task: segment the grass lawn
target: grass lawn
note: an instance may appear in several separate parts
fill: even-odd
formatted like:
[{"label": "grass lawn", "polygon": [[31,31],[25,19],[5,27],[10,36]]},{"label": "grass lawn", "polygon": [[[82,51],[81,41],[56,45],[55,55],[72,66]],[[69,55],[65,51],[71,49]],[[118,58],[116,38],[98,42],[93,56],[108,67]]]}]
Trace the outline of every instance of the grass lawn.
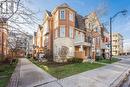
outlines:
[{"label": "grass lawn", "polygon": [[0,87],[6,87],[13,72],[17,63],[18,62],[15,63],[10,65],[9,63],[1,63],[0,66]]},{"label": "grass lawn", "polygon": [[40,67],[46,71],[53,76],[59,79],[63,78],[76,74],[86,71],[94,69],[105,65],[102,64],[94,63],[90,64],[92,63],[81,63],[69,64],[65,63],[67,64],[63,63],[39,63],[39,62],[32,59],[31,60],[32,62]]},{"label": "grass lawn", "polygon": [[105,59],[99,60],[96,62],[99,62],[109,64],[119,61],[121,59],[116,58],[112,58],[111,62],[110,59]]}]

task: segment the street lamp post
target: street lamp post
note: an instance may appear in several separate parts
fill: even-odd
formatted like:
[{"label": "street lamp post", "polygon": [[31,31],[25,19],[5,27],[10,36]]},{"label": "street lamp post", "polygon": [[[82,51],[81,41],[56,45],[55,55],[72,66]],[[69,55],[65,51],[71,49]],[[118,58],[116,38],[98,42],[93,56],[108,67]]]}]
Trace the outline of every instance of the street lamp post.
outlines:
[{"label": "street lamp post", "polygon": [[125,10],[117,12],[114,16],[110,17],[110,62],[112,59],[112,21],[118,14],[122,13],[122,15],[126,15],[127,11],[128,10]]}]

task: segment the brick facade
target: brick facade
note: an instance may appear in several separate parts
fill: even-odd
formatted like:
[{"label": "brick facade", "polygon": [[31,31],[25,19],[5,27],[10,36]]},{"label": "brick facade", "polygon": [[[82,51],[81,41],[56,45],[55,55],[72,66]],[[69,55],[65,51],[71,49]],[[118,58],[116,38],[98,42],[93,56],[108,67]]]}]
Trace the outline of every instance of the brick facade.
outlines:
[{"label": "brick facade", "polygon": [[[84,17],[80,15],[74,10],[71,8],[65,3],[56,7],[52,12],[47,11],[46,10],[45,15],[41,30],[37,30],[39,31],[37,33],[40,31],[42,32],[42,36],[41,34],[42,39],[41,42],[38,42],[37,45],[40,43],[44,44],[41,46],[50,50],[51,50],[51,53],[53,56],[54,61],[61,62],[60,57],[58,54],[59,50],[63,46],[64,46],[68,47],[69,51],[68,52],[67,58],[74,57],[79,57],[85,59],[86,59],[91,56],[91,57],[95,59],[95,57],[97,54],[101,55],[101,45],[103,42],[101,34],[101,29],[102,25],[99,21],[98,17],[97,17],[95,12],[93,12],[87,16]],[[39,39],[38,35],[36,36],[38,41],[38,39]],[[91,27],[90,25],[91,23]],[[47,44],[46,42],[47,40]]]},{"label": "brick facade", "polygon": [[7,47],[8,43],[7,44],[8,35],[7,24],[6,19],[2,18],[4,19],[0,19],[0,56],[6,57],[8,53],[8,45]]}]

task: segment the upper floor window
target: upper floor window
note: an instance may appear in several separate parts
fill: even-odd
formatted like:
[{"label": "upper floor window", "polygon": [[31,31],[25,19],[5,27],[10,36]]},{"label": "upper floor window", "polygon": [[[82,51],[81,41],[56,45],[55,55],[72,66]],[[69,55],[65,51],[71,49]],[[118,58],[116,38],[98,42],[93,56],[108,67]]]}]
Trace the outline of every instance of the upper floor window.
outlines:
[{"label": "upper floor window", "polygon": [[65,37],[65,26],[60,26],[60,37]]},{"label": "upper floor window", "polygon": [[99,31],[97,27],[95,30],[97,33]]},{"label": "upper floor window", "polygon": [[65,19],[65,10],[60,10],[60,19]]},{"label": "upper floor window", "polygon": [[99,45],[100,41],[98,36],[96,39],[96,44]]},{"label": "upper floor window", "polygon": [[85,37],[84,33],[80,32],[80,40],[82,43],[85,39]]},{"label": "upper floor window", "polygon": [[74,20],[74,16],[73,13],[69,13],[69,20],[72,21]]},{"label": "upper floor window", "polygon": [[69,37],[72,38],[73,38],[73,28],[71,26],[69,29]]},{"label": "upper floor window", "polygon": [[79,32],[77,30],[75,33],[75,42],[78,42],[79,40]]}]

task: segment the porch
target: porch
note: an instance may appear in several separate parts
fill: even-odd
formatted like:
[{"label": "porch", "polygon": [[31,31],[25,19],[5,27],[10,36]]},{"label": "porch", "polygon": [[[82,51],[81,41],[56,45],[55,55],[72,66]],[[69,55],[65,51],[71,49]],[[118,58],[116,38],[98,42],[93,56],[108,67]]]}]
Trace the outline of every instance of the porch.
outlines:
[{"label": "porch", "polygon": [[77,45],[79,46],[75,46],[75,57],[84,59],[89,57],[91,54],[90,50],[91,52],[91,48],[87,46],[83,45]]}]

